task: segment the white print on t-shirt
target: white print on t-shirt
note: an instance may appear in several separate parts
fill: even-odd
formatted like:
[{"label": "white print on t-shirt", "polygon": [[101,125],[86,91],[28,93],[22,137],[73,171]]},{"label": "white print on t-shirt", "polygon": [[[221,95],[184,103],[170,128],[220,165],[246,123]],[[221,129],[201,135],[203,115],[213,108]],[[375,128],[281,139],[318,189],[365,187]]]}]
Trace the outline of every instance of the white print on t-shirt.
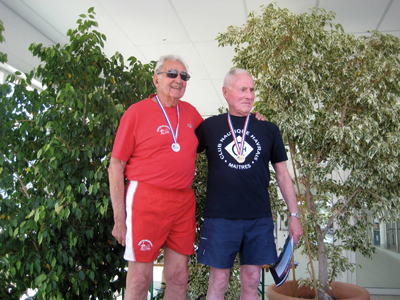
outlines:
[{"label": "white print on t-shirt", "polygon": [[[234,159],[238,155],[236,145],[234,141],[233,141],[225,147],[225,149]],[[250,146],[246,140],[243,146],[242,155],[243,155],[247,158],[248,155],[254,150],[253,147]],[[237,141],[239,145],[241,144],[242,138],[243,137],[239,136],[237,137]]]},{"label": "white print on t-shirt", "polygon": [[[245,142],[243,146],[243,150],[242,155],[244,155],[246,159],[244,163],[236,163],[236,158],[238,154],[237,149],[233,140],[231,136],[231,132],[228,132],[221,137],[220,141],[217,145],[218,154],[221,160],[228,164],[228,167],[235,169],[240,170],[250,169],[255,162],[258,161],[262,148],[260,143],[254,134],[251,134],[250,131],[246,131],[246,137]],[[236,129],[235,134],[237,138],[238,143],[240,144],[242,140],[242,129]],[[228,153],[235,161],[227,160]]]},{"label": "white print on t-shirt", "polygon": [[153,246],[152,242],[146,239],[142,240],[137,244],[140,246],[141,246],[140,251],[147,251],[151,250],[151,249]]},{"label": "white print on t-shirt", "polygon": [[170,134],[170,130],[168,126],[166,125],[162,125],[157,128],[157,133],[158,131],[161,135]]}]

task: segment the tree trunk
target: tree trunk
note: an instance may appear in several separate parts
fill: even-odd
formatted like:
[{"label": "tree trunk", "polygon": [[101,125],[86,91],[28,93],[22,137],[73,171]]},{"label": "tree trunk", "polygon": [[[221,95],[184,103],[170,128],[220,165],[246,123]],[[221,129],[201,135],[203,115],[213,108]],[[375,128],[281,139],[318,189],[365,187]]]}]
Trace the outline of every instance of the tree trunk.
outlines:
[{"label": "tree trunk", "polygon": [[319,270],[318,274],[319,280],[322,285],[323,289],[322,290],[318,290],[318,298],[321,300],[328,300],[332,299],[327,293],[329,285],[328,282],[327,262],[327,258],[324,240],[324,235],[321,234],[321,230],[317,224],[317,233],[319,234],[318,241],[318,257],[319,267],[318,265]]}]

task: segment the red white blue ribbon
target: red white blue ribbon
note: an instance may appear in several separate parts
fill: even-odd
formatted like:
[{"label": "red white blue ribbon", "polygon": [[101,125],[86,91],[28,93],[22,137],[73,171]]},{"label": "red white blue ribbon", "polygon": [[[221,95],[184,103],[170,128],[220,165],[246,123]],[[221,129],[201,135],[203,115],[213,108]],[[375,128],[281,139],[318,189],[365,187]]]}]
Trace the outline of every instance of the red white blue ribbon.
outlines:
[{"label": "red white blue ribbon", "polygon": [[177,105],[177,119],[178,117],[177,125],[175,130],[175,134],[174,131],[173,132],[172,127],[168,117],[165,111],[163,106],[160,101],[157,95],[155,96],[157,101],[163,113],[169,127],[173,140],[174,144],[178,144],[177,143],[179,128],[180,116],[179,105]]},{"label": "red white blue ribbon", "polygon": [[242,133],[242,139],[240,145],[239,145],[235,134],[235,130],[232,123],[230,114],[229,111],[227,115],[228,117],[228,122],[232,135],[233,139],[235,143],[238,154],[238,155],[242,155],[244,143],[245,143],[245,135],[248,127],[249,121],[250,117],[249,119],[250,114],[249,113],[246,119]]}]

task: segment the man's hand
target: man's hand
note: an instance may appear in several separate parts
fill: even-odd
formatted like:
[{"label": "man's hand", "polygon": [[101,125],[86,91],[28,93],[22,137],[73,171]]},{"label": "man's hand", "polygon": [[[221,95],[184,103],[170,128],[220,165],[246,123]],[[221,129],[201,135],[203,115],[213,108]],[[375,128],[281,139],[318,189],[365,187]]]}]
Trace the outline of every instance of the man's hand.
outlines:
[{"label": "man's hand", "polygon": [[119,244],[120,244],[123,246],[127,245],[125,240],[126,238],[126,233],[127,231],[125,222],[116,222],[114,225],[112,232],[112,235],[115,237]]},{"label": "man's hand", "polygon": [[255,116],[257,120],[264,121],[269,121],[265,118],[266,117],[257,111],[252,113],[255,115]]},{"label": "man's hand", "polygon": [[300,238],[303,233],[302,224],[301,225],[301,220],[296,217],[292,216],[290,216],[289,225],[289,231],[290,237],[294,237],[293,238],[294,247],[297,244]]}]

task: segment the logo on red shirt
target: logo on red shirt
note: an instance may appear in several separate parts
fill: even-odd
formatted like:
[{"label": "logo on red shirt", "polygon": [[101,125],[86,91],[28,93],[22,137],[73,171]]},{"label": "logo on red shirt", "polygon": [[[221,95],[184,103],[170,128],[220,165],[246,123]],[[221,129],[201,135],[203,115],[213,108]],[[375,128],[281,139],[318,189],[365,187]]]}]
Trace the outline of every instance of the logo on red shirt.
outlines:
[{"label": "logo on red shirt", "polygon": [[170,131],[168,126],[166,125],[162,125],[157,128],[157,133],[158,131],[161,135],[170,134]]}]

